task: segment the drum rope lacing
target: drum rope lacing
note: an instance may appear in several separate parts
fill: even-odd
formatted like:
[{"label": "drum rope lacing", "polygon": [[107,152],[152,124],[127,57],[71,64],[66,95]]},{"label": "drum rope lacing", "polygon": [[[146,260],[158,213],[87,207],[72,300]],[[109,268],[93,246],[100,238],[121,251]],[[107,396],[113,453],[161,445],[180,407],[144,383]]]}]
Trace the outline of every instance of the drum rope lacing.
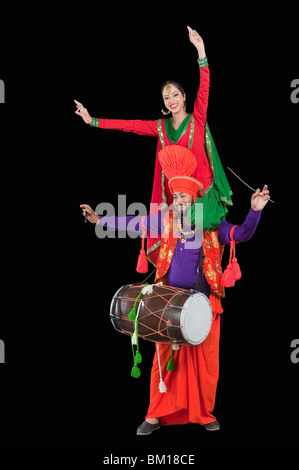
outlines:
[{"label": "drum rope lacing", "polygon": [[[133,358],[134,363],[131,372],[131,377],[139,378],[141,374],[140,368],[138,366],[142,361],[142,357],[139,350],[138,330],[139,328],[139,319],[140,309],[145,306],[144,300],[140,300],[141,295],[151,295],[153,292],[153,285],[146,284],[140,292],[134,301],[133,307],[128,316],[127,320],[133,321],[134,327],[134,331],[131,335],[131,339]],[[157,293],[154,294],[159,297],[163,299],[166,303],[161,317],[152,312],[149,312],[160,319],[158,329],[158,334],[161,334],[161,322],[168,306],[174,295],[167,301],[164,296]],[[166,393],[167,389],[163,381],[162,376],[160,360],[159,349],[159,344],[156,342],[158,358],[160,376],[160,380],[159,389],[161,393]],[[172,356],[173,352],[173,346],[171,346],[171,356],[168,362],[167,369],[169,371],[174,371],[174,364]],[[131,300],[133,299],[123,297],[123,300]],[[172,290],[168,285],[166,290]],[[136,307],[139,300],[139,304],[136,312]],[[136,346],[136,353],[134,350],[134,346]],[[167,325],[171,322],[166,321]],[[169,335],[168,333],[168,338],[171,339]],[[177,293],[175,290],[175,296]],[[162,310],[160,308],[159,312]],[[146,327],[146,325],[142,325]]]},{"label": "drum rope lacing", "polygon": [[[166,393],[167,389],[166,385],[163,381],[162,372],[159,343],[164,341],[155,338],[149,339],[150,336],[157,334],[165,338],[166,343],[171,342],[171,353],[166,367],[167,373],[175,370],[175,358],[173,358],[173,351],[181,348],[179,344],[184,342],[179,333],[173,339],[170,335],[169,328],[180,328],[182,331],[182,324],[172,324],[172,322],[177,323],[177,317],[173,317],[165,313],[173,308],[183,309],[183,305],[180,305],[180,296],[186,293],[187,297],[192,296],[194,291],[187,290],[183,288],[179,289],[171,286],[155,284],[149,285],[147,283],[143,286],[142,284],[125,286],[127,291],[133,288],[132,294],[126,296],[120,295],[120,289],[113,299],[119,299],[126,302],[125,311],[133,302],[133,307],[128,314],[123,315],[119,306],[117,307],[118,315],[110,314],[113,317],[123,321],[128,321],[132,324],[129,332],[124,327],[119,330],[131,336],[131,341],[134,363],[130,373],[132,377],[139,378],[141,374],[141,370],[138,366],[142,361],[142,357],[139,350],[139,333],[141,338],[156,342],[156,351],[160,377],[159,388],[160,393]],[[149,316],[154,317],[158,320],[153,328],[142,321]],[[163,300],[164,306],[154,311],[150,310],[156,306],[156,301],[148,302],[153,299],[158,300],[159,298]],[[147,333],[142,330],[140,335],[139,326],[151,331]],[[134,292],[135,288],[141,289],[135,296]],[[178,295],[178,306],[174,300]],[[185,335],[182,332],[182,336],[186,339]],[[135,345],[136,351],[133,350]]]},{"label": "drum rope lacing", "polygon": [[[168,334],[163,333],[171,326],[180,328],[178,325],[172,325],[164,319],[164,315],[166,311],[171,308],[171,303],[178,293],[178,292],[173,290],[170,286],[163,286],[164,290],[170,291],[169,293],[161,294],[155,291],[155,296],[147,297],[146,300],[149,300],[155,297],[159,297],[165,301],[166,303],[164,307],[158,310],[154,311],[150,311],[146,304],[143,304],[144,309],[148,310],[148,314],[143,315],[141,319],[139,317],[139,324],[140,324],[152,332],[142,335],[143,338],[147,338],[152,335],[157,334],[161,335],[161,336],[169,338],[170,340],[175,341],[175,338],[171,337],[168,330],[167,332]],[[143,323],[142,319],[143,320],[150,314],[154,315],[154,316],[159,319],[158,332],[149,326]],[[135,301],[135,298],[129,297],[123,297],[123,300],[128,301]],[[126,317],[122,317],[122,320],[131,322],[132,320]],[[162,321],[167,325],[161,328]],[[128,335],[131,332],[124,330]],[[171,296],[168,300],[165,296]],[[161,316],[157,314],[161,312]]]}]

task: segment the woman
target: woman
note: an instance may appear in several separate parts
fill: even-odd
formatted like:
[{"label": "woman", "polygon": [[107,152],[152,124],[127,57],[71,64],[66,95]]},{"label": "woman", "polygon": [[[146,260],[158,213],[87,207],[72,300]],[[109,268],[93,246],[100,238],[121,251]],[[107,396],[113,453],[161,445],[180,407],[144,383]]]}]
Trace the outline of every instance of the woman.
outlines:
[{"label": "woman", "polygon": [[[190,42],[196,47],[198,54],[198,62],[200,70],[200,85],[194,105],[193,114],[186,113],[186,95],[181,85],[173,81],[166,82],[162,88],[162,95],[166,111],[162,110],[163,114],[171,115],[171,118],[155,120],[156,121],[102,119],[92,118],[82,104],[75,100],[77,108],[76,113],[82,117],[84,121],[94,127],[99,127],[105,129],[115,129],[158,137],[156,161],[150,215],[154,214],[173,202],[168,186],[168,182],[163,172],[157,156],[162,147],[169,145],[178,145],[190,149],[194,154],[197,160],[197,168],[192,176],[202,183],[202,189],[197,202],[204,204],[204,229],[216,229],[225,218],[227,211],[226,205],[232,205],[231,196],[231,191],[224,172],[206,121],[209,91],[209,69],[203,40],[197,32],[188,26],[188,30]],[[151,263],[156,264],[160,239],[149,238],[147,240],[147,253]],[[188,216],[192,219],[192,213]]]}]

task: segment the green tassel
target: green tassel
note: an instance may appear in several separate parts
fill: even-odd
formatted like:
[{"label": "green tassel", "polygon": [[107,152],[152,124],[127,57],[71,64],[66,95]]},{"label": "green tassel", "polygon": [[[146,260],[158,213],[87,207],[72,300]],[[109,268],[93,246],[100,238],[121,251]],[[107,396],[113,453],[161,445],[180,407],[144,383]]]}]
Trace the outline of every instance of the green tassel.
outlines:
[{"label": "green tassel", "polygon": [[129,319],[134,321],[136,317],[136,309],[135,304],[133,308],[129,313],[128,315],[128,319]]},{"label": "green tassel", "polygon": [[142,361],[142,357],[137,348],[137,350],[135,354],[134,351],[134,347],[132,344],[132,349],[134,365],[131,370],[131,376],[135,378],[139,378],[141,374],[141,372],[137,364],[140,364]]},{"label": "green tassel", "polygon": [[[137,349],[135,354],[134,351],[134,347],[132,343],[132,349],[133,355],[134,365],[131,370],[131,376],[135,378],[139,378],[141,375],[141,369],[136,365],[142,363],[142,357],[139,351],[138,330],[138,320],[136,321],[136,317],[137,311],[136,306],[138,301],[142,294],[142,290],[137,297],[135,301],[134,305],[132,309],[129,313],[128,315],[128,319],[133,320],[136,332],[137,342]],[[144,285],[146,286],[149,284],[147,283]],[[131,337],[132,339],[133,334],[132,332]]]},{"label": "green tassel", "polygon": [[139,378],[141,376],[141,372],[138,366],[134,364],[134,366],[132,368],[131,372],[131,376],[135,378]]},{"label": "green tassel", "polygon": [[134,363],[136,364],[140,364],[142,361],[142,357],[140,353],[138,352],[140,351],[136,351],[135,357],[134,359]]},{"label": "green tassel", "polygon": [[[142,289],[141,291],[137,297],[134,303],[134,305],[132,309],[129,313],[128,315],[128,319],[133,320],[135,320],[136,316],[136,306],[138,301],[142,294]],[[148,285],[148,283],[147,282],[144,286],[144,287]]]},{"label": "green tassel", "polygon": [[175,369],[175,364],[173,358],[170,358],[167,365],[167,371],[174,371]]},{"label": "green tassel", "polygon": [[173,357],[173,345],[171,345],[171,356],[168,362],[167,367],[167,371],[174,371],[175,369],[175,365],[172,355]]}]

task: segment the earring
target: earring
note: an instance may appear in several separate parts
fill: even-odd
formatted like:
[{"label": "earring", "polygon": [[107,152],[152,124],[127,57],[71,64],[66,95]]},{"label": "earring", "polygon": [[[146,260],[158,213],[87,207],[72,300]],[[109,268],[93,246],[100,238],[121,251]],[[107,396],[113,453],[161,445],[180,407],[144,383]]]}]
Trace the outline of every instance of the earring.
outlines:
[{"label": "earring", "polygon": [[186,101],[184,104],[183,110],[186,111]]},{"label": "earring", "polygon": [[165,115],[165,116],[170,114],[170,113],[169,109],[166,113],[166,111],[163,110],[165,109],[161,109],[162,114]]}]

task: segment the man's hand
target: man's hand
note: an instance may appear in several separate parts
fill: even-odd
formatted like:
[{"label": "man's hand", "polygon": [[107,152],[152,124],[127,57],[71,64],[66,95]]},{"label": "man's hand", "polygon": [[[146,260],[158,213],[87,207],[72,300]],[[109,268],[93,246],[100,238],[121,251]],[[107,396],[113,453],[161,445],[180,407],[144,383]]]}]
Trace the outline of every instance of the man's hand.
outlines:
[{"label": "man's hand", "polygon": [[251,200],[251,208],[256,211],[259,211],[263,209],[268,202],[270,198],[268,187],[269,186],[265,185],[262,191],[258,188],[255,193],[252,195]]},{"label": "man's hand", "polygon": [[98,216],[90,206],[86,204],[83,204],[79,206],[81,208],[83,212],[83,216],[87,215],[87,220],[92,223],[96,224],[97,223],[99,219],[99,214]]}]

